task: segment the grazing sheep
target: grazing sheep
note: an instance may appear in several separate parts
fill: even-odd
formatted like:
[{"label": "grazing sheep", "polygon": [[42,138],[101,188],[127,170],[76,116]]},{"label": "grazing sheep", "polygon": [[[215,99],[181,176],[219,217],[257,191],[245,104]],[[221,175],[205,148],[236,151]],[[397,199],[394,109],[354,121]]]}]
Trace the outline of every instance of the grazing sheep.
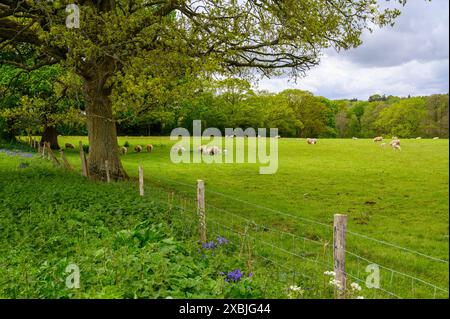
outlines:
[{"label": "grazing sheep", "polygon": [[212,155],[216,155],[221,153],[221,149],[219,147],[215,146],[212,147],[208,149],[208,154]]},{"label": "grazing sheep", "polygon": [[147,152],[152,152],[153,148],[153,145],[151,144],[149,144],[146,146]]},{"label": "grazing sheep", "polygon": [[390,144],[394,150],[401,150],[400,141],[399,139],[395,139],[391,141]]},{"label": "grazing sheep", "polygon": [[135,152],[140,153],[142,150],[142,146],[138,145],[134,148]]},{"label": "grazing sheep", "polygon": [[74,149],[75,147],[73,144],[69,143],[65,143],[65,148],[68,149]]},{"label": "grazing sheep", "polygon": [[128,150],[127,147],[123,147],[125,146],[121,147],[119,151],[121,155],[125,155],[126,154]]},{"label": "grazing sheep", "polygon": [[307,143],[311,145],[317,144],[317,139],[315,138],[307,138]]},{"label": "grazing sheep", "polygon": [[358,140],[358,138],[356,137],[352,137],[353,140]]},{"label": "grazing sheep", "polygon": [[439,140],[441,138],[437,137],[434,137],[433,140]]},{"label": "grazing sheep", "polygon": [[383,141],[383,137],[381,136],[377,136],[379,137],[376,137],[372,140],[375,142],[382,142]]}]

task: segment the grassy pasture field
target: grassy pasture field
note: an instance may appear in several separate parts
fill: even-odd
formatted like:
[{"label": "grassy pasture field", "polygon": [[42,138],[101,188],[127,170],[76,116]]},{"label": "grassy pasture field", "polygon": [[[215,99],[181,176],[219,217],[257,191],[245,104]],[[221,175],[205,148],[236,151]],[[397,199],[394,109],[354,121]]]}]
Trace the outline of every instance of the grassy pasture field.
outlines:
[{"label": "grassy pasture field", "polygon": [[[175,142],[166,137],[119,137],[119,145],[129,142],[129,153],[122,156],[123,164],[135,184],[139,165],[144,167],[146,190],[151,197],[154,190],[160,189],[192,199],[190,204],[194,206],[196,180],[203,179],[206,185],[207,219],[210,233],[227,233],[229,237],[244,233],[254,240],[252,248],[262,256],[261,265],[269,267],[276,265],[297,271],[293,276],[320,278],[324,271],[332,269],[332,255],[333,215],[339,213],[348,215],[347,256],[347,270],[352,279],[363,285],[367,274],[364,268],[371,263],[380,264],[381,290],[366,292],[366,297],[448,298],[449,271],[448,266],[449,242],[449,140],[402,140],[402,151],[394,151],[387,145],[386,149],[370,140],[320,139],[317,145],[308,145],[304,139],[279,139],[279,169],[274,175],[259,175],[260,163],[252,164],[175,164],[170,161],[170,148]],[[80,166],[79,154],[76,150],[65,150],[69,162],[79,170]],[[59,137],[60,146],[68,142],[77,145],[80,140],[87,144],[87,137]],[[151,144],[155,147],[152,152],[134,153],[133,146]],[[279,261],[273,265],[268,263],[272,258]]]}]

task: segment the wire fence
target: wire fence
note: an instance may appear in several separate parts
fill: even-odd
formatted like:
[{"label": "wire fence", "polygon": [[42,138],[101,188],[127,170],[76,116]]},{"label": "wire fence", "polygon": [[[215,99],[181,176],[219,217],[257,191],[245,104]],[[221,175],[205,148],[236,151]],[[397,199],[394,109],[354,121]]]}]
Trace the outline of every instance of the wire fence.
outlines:
[{"label": "wire fence", "polygon": [[[206,187],[206,230],[209,239],[222,235],[241,247],[242,259],[247,260],[250,270],[263,269],[279,282],[283,282],[287,286],[300,286],[317,298],[330,297],[326,292],[330,284],[330,278],[325,274],[334,270],[333,247],[333,224],[303,216],[299,213],[282,211],[251,202]],[[364,288],[361,293],[366,298],[449,298],[448,283],[448,260],[421,252],[417,250],[356,232],[347,230],[346,262],[346,275],[349,281],[357,283]],[[167,208],[167,212],[178,211],[183,221],[181,236],[187,240],[191,240],[199,234],[198,204],[196,197],[197,188],[195,184],[189,184],[167,179],[162,180],[154,179],[145,180],[144,196],[149,197]],[[227,207],[223,207],[223,198],[228,203]],[[222,200],[216,200],[219,196]]]},{"label": "wire fence", "polygon": [[[302,288],[315,291],[318,298],[322,297],[323,286],[330,284],[325,273],[334,269],[333,252],[333,225],[296,214],[277,210],[227,195],[210,189],[206,188],[206,213],[208,237],[226,236],[240,244],[251,241],[252,253],[256,267],[270,269],[272,273],[278,273],[277,280],[283,280],[287,285],[302,285]],[[348,230],[347,235],[346,264],[346,274],[349,281],[357,283],[363,287],[363,295],[367,298],[449,298],[448,288],[444,288],[448,282],[448,260],[429,255],[413,249]],[[198,229],[196,200],[195,198],[196,186],[171,180],[162,181],[154,180],[151,187],[170,187],[175,197],[188,198],[189,205],[180,206],[189,213],[190,227]],[[246,207],[252,207],[253,213],[249,217],[246,209],[231,210],[215,205],[214,196],[221,196],[234,203],[238,203]],[[263,211],[278,216],[280,221],[274,224],[264,220],[268,214],[258,213]],[[374,275],[380,279],[370,283]],[[181,190],[173,185],[183,186],[186,190]],[[446,274],[445,278],[438,274]]]}]

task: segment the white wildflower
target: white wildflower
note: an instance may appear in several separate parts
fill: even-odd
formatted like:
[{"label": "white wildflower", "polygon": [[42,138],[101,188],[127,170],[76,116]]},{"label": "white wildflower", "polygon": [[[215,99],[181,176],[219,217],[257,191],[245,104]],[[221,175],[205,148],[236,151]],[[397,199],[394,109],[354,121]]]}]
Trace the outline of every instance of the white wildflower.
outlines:
[{"label": "white wildflower", "polygon": [[333,276],[335,276],[335,272],[333,271],[326,271],[325,270],[324,275],[331,276],[335,277]]},{"label": "white wildflower", "polygon": [[359,291],[363,290],[362,289],[361,286],[357,283],[353,282],[351,285],[352,290]]},{"label": "white wildflower", "polygon": [[341,289],[342,285],[341,285],[340,281],[339,281],[335,279],[331,279],[329,282],[330,285],[334,286],[339,289]]}]

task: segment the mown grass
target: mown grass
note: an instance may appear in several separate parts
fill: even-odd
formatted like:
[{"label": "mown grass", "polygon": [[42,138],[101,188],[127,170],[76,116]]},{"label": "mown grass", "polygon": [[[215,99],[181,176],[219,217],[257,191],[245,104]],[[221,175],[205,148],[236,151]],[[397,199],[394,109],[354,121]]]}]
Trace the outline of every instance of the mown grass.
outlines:
[{"label": "mown grass", "polygon": [[[198,178],[206,181],[207,214],[212,233],[225,231],[230,236],[244,233],[256,239],[254,246],[255,254],[260,254],[262,267],[273,267],[268,259],[299,273],[292,275],[297,277],[314,275],[316,285],[324,285],[320,276],[324,270],[331,270],[330,249],[333,213],[343,213],[349,215],[347,250],[359,256],[347,255],[349,273],[364,281],[366,276],[365,269],[372,261],[387,268],[381,268],[381,288],[401,297],[420,297],[425,298],[448,297],[448,292],[442,291],[408,276],[416,277],[448,291],[449,206],[448,177],[448,140],[402,140],[402,152],[395,152],[389,148],[383,148],[369,140],[320,140],[317,145],[307,145],[304,139],[279,139],[279,169],[275,175],[259,175],[259,164],[175,164],[170,161],[170,147],[174,142],[165,137],[120,137],[119,142],[120,146],[127,140],[131,145],[128,154],[122,157],[123,164],[130,175],[136,178],[138,165],[144,165],[147,189],[163,188],[185,194],[189,198],[195,199],[195,183]],[[150,142],[155,147],[152,153],[133,153],[134,146],[140,144],[144,146]],[[78,150],[68,150],[67,154],[72,165],[79,168]],[[87,141],[86,137],[62,137],[60,143],[70,142],[76,145],[79,140]],[[393,297],[381,291],[370,292],[366,296],[381,297]],[[395,244],[395,247],[362,237],[368,237]],[[248,226],[248,220],[254,221],[258,226]]]}]

